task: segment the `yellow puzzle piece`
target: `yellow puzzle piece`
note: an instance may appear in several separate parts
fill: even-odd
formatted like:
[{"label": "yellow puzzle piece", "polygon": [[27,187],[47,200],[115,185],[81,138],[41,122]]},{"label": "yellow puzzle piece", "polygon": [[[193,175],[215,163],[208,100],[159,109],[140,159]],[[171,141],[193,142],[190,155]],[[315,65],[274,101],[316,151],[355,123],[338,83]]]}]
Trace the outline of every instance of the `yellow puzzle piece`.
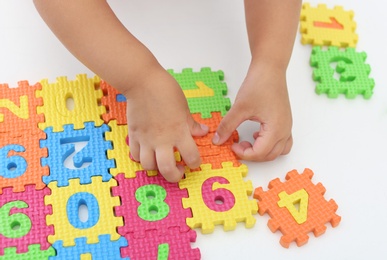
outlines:
[{"label": "yellow puzzle piece", "polygon": [[[43,97],[44,105],[37,108],[37,114],[44,113],[45,117],[45,122],[39,124],[39,128],[43,130],[47,127],[53,127],[53,132],[59,132],[63,131],[63,125],[70,124],[74,124],[74,129],[84,129],[84,122],[95,122],[95,126],[100,126],[104,123],[101,117],[106,111],[105,107],[99,104],[103,94],[102,90],[97,87],[99,85],[100,81],[99,77],[88,78],[86,74],[81,74],[76,76],[76,80],[72,81],[67,80],[67,77],[58,77],[56,83],[48,83],[47,79],[41,80],[42,90],[37,90],[37,97]],[[69,109],[66,103],[68,99],[72,99],[74,102],[74,107]]]},{"label": "yellow puzzle piece", "polygon": [[320,4],[315,8],[310,7],[310,3],[305,3],[302,7],[300,19],[301,23],[300,30],[302,36],[301,40],[302,44],[309,44],[321,46],[354,47],[356,47],[358,36],[355,32],[356,28],[356,24],[353,19],[354,13],[353,11],[344,11],[341,6],[336,6],[332,9],[328,9],[325,4]]},{"label": "yellow puzzle piece", "polygon": [[253,227],[256,221],[252,215],[257,213],[258,207],[254,200],[249,200],[247,195],[251,195],[252,191],[252,185],[251,181],[244,181],[243,179],[247,174],[247,166],[243,164],[238,167],[234,167],[232,162],[223,162],[221,169],[212,169],[211,164],[202,164],[199,171],[191,171],[187,168],[185,174],[185,178],[179,182],[179,188],[188,190],[189,198],[182,198],[183,208],[191,208],[192,214],[192,218],[187,218],[186,222],[189,227],[194,228],[200,227],[203,234],[212,233],[215,225],[223,224],[224,231],[234,230],[238,222],[245,222],[245,226],[249,228]]},{"label": "yellow puzzle piece", "polygon": [[[53,214],[45,216],[47,225],[54,225],[54,235],[48,236],[48,240],[52,245],[55,241],[62,240],[64,246],[75,246],[75,238],[86,237],[89,244],[100,242],[98,236],[102,234],[110,234],[112,240],[117,240],[121,237],[117,232],[117,226],[123,226],[123,221],[121,217],[116,217],[114,213],[114,207],[120,205],[120,201],[119,197],[111,197],[111,188],[117,185],[117,181],[112,179],[107,182],[102,182],[102,176],[94,176],[90,184],[80,184],[79,179],[69,179],[69,186],[61,187],[57,187],[56,182],[52,182],[47,186],[51,189],[52,194],[45,197],[45,205],[52,205]],[[78,211],[80,205],[85,205],[88,209],[88,220],[84,222],[80,220]]]}]

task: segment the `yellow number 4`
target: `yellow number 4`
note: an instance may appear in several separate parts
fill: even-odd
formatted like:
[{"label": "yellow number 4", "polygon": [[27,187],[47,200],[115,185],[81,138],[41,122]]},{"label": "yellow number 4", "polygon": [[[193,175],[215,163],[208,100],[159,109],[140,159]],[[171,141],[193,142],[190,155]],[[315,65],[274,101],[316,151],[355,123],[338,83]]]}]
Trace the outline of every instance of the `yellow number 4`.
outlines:
[{"label": "yellow number 4", "polygon": [[300,224],[306,222],[307,218],[308,202],[309,196],[305,189],[302,189],[292,194],[287,194],[285,190],[278,194],[278,195],[280,199],[278,202],[278,206],[281,207],[286,207],[297,223]]}]

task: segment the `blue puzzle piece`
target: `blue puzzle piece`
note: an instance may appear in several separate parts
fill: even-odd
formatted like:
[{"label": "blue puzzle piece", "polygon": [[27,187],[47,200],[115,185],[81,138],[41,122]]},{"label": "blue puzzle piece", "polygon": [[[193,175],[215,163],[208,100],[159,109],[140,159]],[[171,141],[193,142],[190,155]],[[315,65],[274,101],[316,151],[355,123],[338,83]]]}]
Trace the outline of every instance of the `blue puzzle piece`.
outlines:
[{"label": "blue puzzle piece", "polygon": [[[87,122],[84,129],[74,130],[73,125],[63,125],[64,132],[53,132],[52,127],[46,128],[47,140],[40,140],[40,148],[47,147],[48,151],[48,157],[41,159],[42,166],[49,166],[50,172],[50,176],[43,176],[43,182],[47,184],[53,181],[57,181],[57,187],[68,186],[69,179],[79,178],[81,184],[90,184],[92,176],[102,176],[102,181],[109,181],[112,177],[108,170],[115,167],[114,160],[107,158],[107,150],[112,148],[111,141],[105,141],[105,132],[110,129],[105,123],[100,127],[95,127],[94,122]],[[76,154],[74,155],[73,160],[74,169],[66,168],[63,161],[76,151],[74,143],[78,142],[87,142],[86,146]],[[85,163],[90,163],[85,167],[81,168]]]},{"label": "blue puzzle piece", "polygon": [[110,241],[110,235],[99,235],[99,243],[93,244],[87,244],[85,237],[75,239],[75,246],[67,247],[63,247],[63,241],[60,240],[55,242],[53,245],[57,252],[57,255],[54,257],[50,257],[50,259],[79,260],[81,257],[81,255],[91,255],[91,259],[96,260],[104,260],[108,259],[111,260],[122,259],[129,260],[129,257],[123,258],[121,256],[120,248],[128,246],[127,240],[123,237],[122,237],[116,241]]}]

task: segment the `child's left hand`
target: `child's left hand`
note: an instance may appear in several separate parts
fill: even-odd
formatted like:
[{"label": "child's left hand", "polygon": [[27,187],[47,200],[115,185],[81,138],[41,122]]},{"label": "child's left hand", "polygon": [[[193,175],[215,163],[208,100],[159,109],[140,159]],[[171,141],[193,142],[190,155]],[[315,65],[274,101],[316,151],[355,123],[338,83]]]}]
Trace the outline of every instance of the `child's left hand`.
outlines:
[{"label": "child's left hand", "polygon": [[238,93],[234,104],[218,126],[217,133],[213,140],[213,144],[221,144],[225,142],[236,128],[242,123],[247,120],[255,121],[260,123],[260,128],[253,132],[253,136],[255,140],[253,144],[246,141],[234,144],[232,148],[238,157],[243,160],[260,161],[270,161],[275,159],[280,155],[284,155],[290,152],[293,142],[291,131],[292,125],[292,117],[286,82],[286,69],[279,68],[264,64],[258,65],[251,65],[247,75]]}]

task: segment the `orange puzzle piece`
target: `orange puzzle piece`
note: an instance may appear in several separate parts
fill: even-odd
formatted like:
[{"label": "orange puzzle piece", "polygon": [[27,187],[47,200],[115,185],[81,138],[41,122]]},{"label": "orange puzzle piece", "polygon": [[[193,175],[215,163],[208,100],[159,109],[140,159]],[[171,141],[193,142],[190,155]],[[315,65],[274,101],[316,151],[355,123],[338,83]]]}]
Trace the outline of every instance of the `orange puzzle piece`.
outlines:
[{"label": "orange puzzle piece", "polygon": [[17,88],[9,88],[8,84],[0,84],[0,136],[14,137],[23,135],[24,132],[33,133],[42,132],[38,127],[38,123],[44,122],[44,114],[37,115],[37,107],[43,105],[43,99],[35,97],[35,91],[43,89],[40,83],[30,86],[28,81],[20,81]]},{"label": "orange puzzle piece", "polygon": [[126,110],[126,102],[124,102],[123,97],[116,89],[103,80],[101,80],[100,87],[103,93],[101,100],[102,105],[106,107],[106,113],[103,114],[102,117],[105,123],[108,124],[112,120],[117,120],[117,125],[127,125]]},{"label": "orange puzzle piece", "polygon": [[316,237],[325,233],[326,228],[325,223],[330,222],[333,228],[340,223],[341,217],[335,214],[338,207],[334,200],[327,201],[323,196],[326,190],[321,183],[314,185],[311,181],[314,173],[309,169],[305,169],[303,173],[299,174],[296,170],[290,171],[286,176],[286,182],[282,183],[277,177],[269,183],[269,190],[265,192],[261,187],[255,189],[254,198],[258,199],[259,211],[260,216],[267,212],[271,218],[268,223],[269,228],[273,232],[280,230],[283,234],[279,242],[283,247],[288,248],[291,242],[296,241],[297,245],[301,246],[307,243],[309,238],[308,233],[313,231]]}]

